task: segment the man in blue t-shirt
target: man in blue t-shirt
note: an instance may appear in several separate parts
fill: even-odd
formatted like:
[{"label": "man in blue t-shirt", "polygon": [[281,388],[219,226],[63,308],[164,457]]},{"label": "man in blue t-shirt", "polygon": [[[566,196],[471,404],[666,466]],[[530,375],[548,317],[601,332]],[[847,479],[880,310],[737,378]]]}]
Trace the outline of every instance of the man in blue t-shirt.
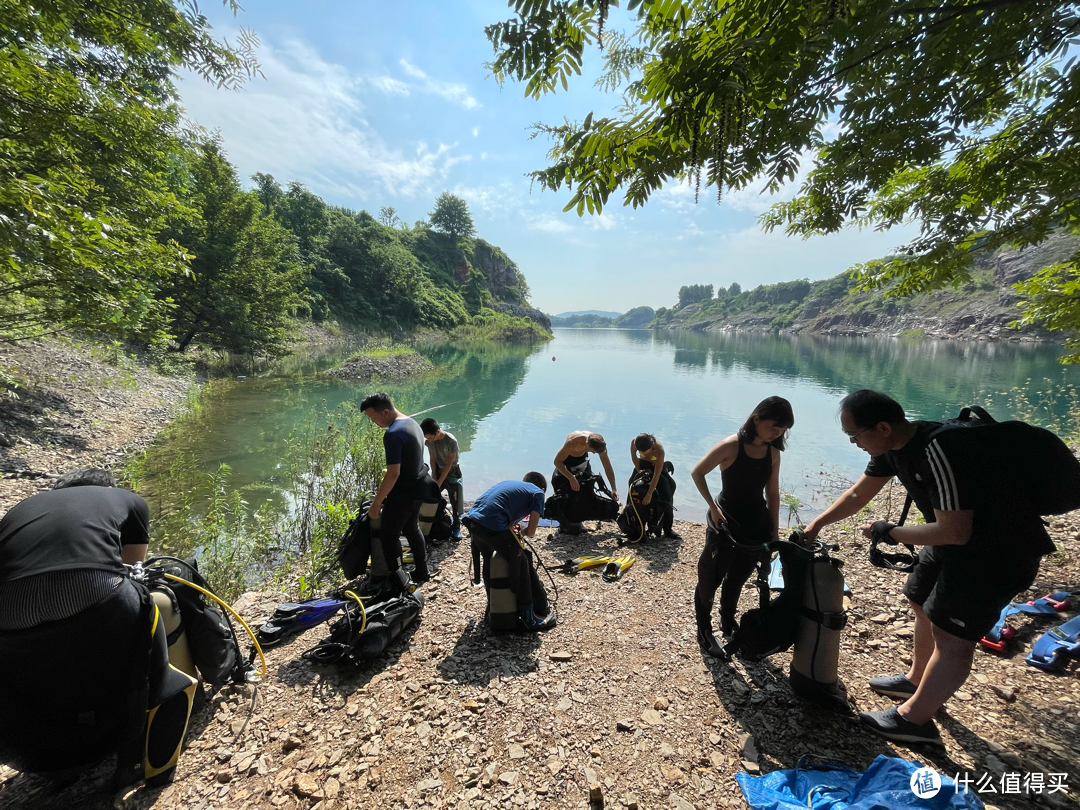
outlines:
[{"label": "man in blue t-shirt", "polygon": [[[419,423],[396,410],[387,394],[379,392],[366,397],[359,408],[377,425],[386,429],[383,439],[386,461],[386,471],[368,511],[370,519],[380,519],[380,540],[388,565],[401,558],[399,537],[403,534],[409,542],[416,563],[411,579],[419,584],[428,581],[431,575],[427,564],[425,539],[419,527],[419,516],[423,495],[421,491],[423,480],[428,477],[423,462],[424,438]],[[396,569],[391,571],[388,581],[403,587],[408,583],[399,562]]]},{"label": "man in blue t-shirt", "polygon": [[[521,519],[530,518],[523,535],[530,538],[534,536],[540,518],[543,514],[547,481],[539,472],[528,472],[521,481],[508,480],[495,485],[478,497],[462,520],[470,532],[473,543],[489,553],[497,552],[509,563],[511,587],[518,601],[519,613],[528,630],[544,630],[554,625],[554,617],[534,613],[534,604],[542,598],[541,604],[546,603],[546,594],[534,594],[532,563],[512,529]],[[542,589],[538,579],[536,584]]]}]

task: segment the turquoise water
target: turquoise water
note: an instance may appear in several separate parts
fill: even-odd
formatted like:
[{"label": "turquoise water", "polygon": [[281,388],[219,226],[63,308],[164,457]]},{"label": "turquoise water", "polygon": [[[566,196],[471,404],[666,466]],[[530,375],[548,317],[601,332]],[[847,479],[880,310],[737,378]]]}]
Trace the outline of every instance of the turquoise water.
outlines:
[{"label": "turquoise water", "polygon": [[[803,501],[802,519],[819,510],[840,481],[857,477],[868,459],[842,435],[836,417],[837,402],[849,391],[862,387],[878,388],[899,399],[913,419],[950,417],[965,403],[985,404],[1001,419],[1016,409],[1039,424],[1062,422],[1068,415],[1071,393],[1080,388],[1080,368],[1059,366],[1059,349],[1043,345],[738,334],[656,333],[645,330],[557,330],[552,342],[538,346],[446,345],[421,349],[441,370],[411,383],[384,386],[407,414],[443,405],[430,413],[460,440],[466,499],[471,499],[495,482],[536,469],[549,476],[553,458],[569,431],[587,428],[604,434],[622,491],[631,468],[629,444],[637,432],[652,432],[662,441],[676,470],[678,518],[701,521],[705,507],[690,481],[689,470],[716,442],[736,431],[757,402],[771,394],[791,400],[796,418],[781,471],[782,487]],[[203,416],[150,450],[150,460],[161,464],[179,450],[191,455],[208,472],[224,461],[232,467],[234,487],[254,485],[271,493],[283,485],[277,469],[290,432],[348,401],[355,404],[374,387],[318,375],[325,362],[295,363],[289,373],[254,377],[224,385],[207,403]],[[1025,402],[1048,405],[1029,415]],[[153,495],[153,474],[144,483]],[[711,481],[714,491],[720,487],[716,472]]]}]

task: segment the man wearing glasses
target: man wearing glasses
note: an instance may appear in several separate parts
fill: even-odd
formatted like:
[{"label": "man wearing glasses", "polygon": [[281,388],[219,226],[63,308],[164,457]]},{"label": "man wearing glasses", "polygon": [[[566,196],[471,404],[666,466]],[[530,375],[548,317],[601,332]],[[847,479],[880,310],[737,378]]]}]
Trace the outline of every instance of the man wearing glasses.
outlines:
[{"label": "man wearing glasses", "polygon": [[956,449],[955,430],[932,436],[942,423],[907,420],[902,407],[887,395],[866,389],[849,394],[841,403],[840,418],[843,431],[855,445],[872,457],[861,478],[805,528],[806,539],[813,540],[823,527],[859,513],[894,475],[900,479],[925,517],[927,524],[896,527],[884,520],[860,526],[865,537],[878,536],[890,542],[924,546],[903,590],[916,616],[912,662],[907,673],[870,679],[869,686],[874,692],[905,701],[895,708],[861,714],[861,719],[874,733],[899,743],[942,742],[932,716],[963,684],[969,676],[976,644],[997,622],[1001,609],[1035,580],[1042,556],[1055,550],[1039,517],[992,508],[993,466],[979,463]]}]

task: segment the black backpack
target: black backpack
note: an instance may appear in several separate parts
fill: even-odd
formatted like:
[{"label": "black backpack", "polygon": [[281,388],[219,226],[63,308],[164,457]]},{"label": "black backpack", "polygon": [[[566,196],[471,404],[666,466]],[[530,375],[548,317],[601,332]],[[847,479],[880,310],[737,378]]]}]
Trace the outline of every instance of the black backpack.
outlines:
[{"label": "black backpack", "polygon": [[[216,602],[194,588],[174,580],[164,580],[164,584],[172,591],[179,605],[183,628],[186,634],[193,662],[205,681],[215,686],[221,686],[229,682],[243,683],[248,664],[241,651],[239,640],[228,617]],[[159,557],[147,562],[147,567],[159,562],[162,572],[171,574],[209,591],[209,585],[200,573],[195,559],[185,560],[167,557]]]},{"label": "black backpack", "polygon": [[368,511],[371,505],[371,500],[364,500],[356,517],[350,523],[339,542],[336,557],[346,580],[352,580],[361,576],[366,572],[371,551],[372,531]]},{"label": "black backpack", "polygon": [[1080,509],[1080,462],[1065,443],[1051,431],[1016,420],[998,422],[982,407],[970,406],[962,409],[956,419],[948,420],[930,435],[930,440],[948,433],[950,454],[959,453],[969,468],[988,470],[988,477],[978,501],[997,510],[1013,510],[1023,514],[1056,515]]}]

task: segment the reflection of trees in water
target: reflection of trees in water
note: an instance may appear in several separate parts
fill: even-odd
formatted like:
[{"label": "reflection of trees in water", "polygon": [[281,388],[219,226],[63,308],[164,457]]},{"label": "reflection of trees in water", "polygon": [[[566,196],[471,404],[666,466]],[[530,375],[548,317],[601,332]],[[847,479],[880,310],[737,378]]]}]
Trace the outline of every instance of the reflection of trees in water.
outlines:
[{"label": "reflection of trees in water", "polygon": [[481,343],[443,344],[419,349],[437,367],[436,371],[417,380],[392,386],[390,393],[412,413],[439,405],[447,405],[427,414],[446,426],[457,437],[462,453],[470,448],[479,422],[500,410],[514,395],[525,379],[528,358],[544,350],[544,345],[485,342]]},{"label": "reflection of trees in water", "polygon": [[741,332],[731,333],[707,333],[687,331],[659,332],[653,334],[652,341],[673,346],[675,366],[702,366],[707,355],[714,369],[739,369],[797,380],[812,379],[826,388],[844,392],[864,387],[886,391],[914,412],[944,402],[961,405],[990,386],[997,391],[1024,389],[1048,379],[1055,385],[1080,382],[1080,374],[1055,362],[1060,350],[1052,346],[1012,342],[920,340],[826,336],[801,336]]}]

